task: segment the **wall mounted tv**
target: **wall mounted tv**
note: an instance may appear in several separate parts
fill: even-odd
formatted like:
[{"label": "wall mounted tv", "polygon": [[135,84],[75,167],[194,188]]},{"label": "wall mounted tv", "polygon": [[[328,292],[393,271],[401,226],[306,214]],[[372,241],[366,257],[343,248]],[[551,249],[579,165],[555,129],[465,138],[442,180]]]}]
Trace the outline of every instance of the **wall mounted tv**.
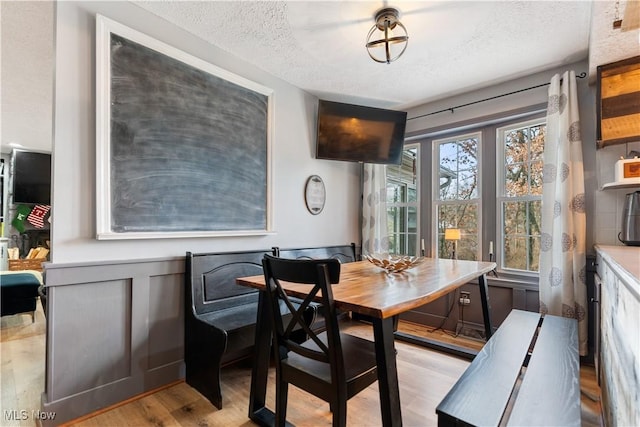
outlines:
[{"label": "wall mounted tv", "polygon": [[323,159],[386,164],[397,164],[401,162],[406,124],[406,112],[319,100],[316,151],[316,158]]},{"label": "wall mounted tv", "polygon": [[12,156],[13,172],[13,203],[40,204],[49,205],[51,192],[51,154],[47,153],[19,150],[13,150]]}]

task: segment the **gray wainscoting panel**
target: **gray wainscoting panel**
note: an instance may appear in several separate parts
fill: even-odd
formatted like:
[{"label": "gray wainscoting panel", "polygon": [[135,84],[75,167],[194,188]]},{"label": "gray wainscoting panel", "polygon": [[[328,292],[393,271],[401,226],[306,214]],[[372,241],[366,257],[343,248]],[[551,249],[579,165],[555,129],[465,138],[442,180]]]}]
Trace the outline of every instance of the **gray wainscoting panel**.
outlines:
[{"label": "gray wainscoting panel", "polygon": [[142,393],[184,378],[183,341],[184,315],[183,311],[184,257],[177,258],[98,263],[47,264],[45,272],[48,299],[45,391],[42,396],[42,411],[56,411],[55,425],[74,419]]},{"label": "gray wainscoting panel", "polygon": [[149,297],[149,334],[148,369],[156,369],[184,358],[184,314],[183,310],[184,304],[184,274],[179,274],[171,275],[155,276],[151,278]]},{"label": "gray wainscoting panel", "polygon": [[49,321],[57,339],[57,351],[51,354],[50,366],[54,368],[55,388],[50,394],[52,400],[84,392],[94,388],[98,385],[111,383],[131,376],[131,298],[131,280],[116,280],[96,283],[86,283],[56,289],[51,301],[64,301],[65,309],[50,314]]},{"label": "gray wainscoting panel", "polygon": [[[440,326],[444,329],[453,330],[462,326],[467,329],[473,329],[483,336],[484,330],[479,290],[476,283],[467,283],[459,289],[470,293],[471,304],[460,308],[457,299],[458,292],[452,293],[431,303],[402,314],[401,318],[408,321],[433,327]],[[498,328],[513,308],[536,312],[538,311],[538,292],[517,283],[504,285],[489,278],[489,302],[491,309],[491,317],[493,329]]]},{"label": "gray wainscoting panel", "polygon": [[527,291],[523,289],[513,289],[513,294],[512,301],[513,299],[513,304],[512,304],[514,309],[525,310],[526,310],[526,302],[527,294],[526,296]]}]

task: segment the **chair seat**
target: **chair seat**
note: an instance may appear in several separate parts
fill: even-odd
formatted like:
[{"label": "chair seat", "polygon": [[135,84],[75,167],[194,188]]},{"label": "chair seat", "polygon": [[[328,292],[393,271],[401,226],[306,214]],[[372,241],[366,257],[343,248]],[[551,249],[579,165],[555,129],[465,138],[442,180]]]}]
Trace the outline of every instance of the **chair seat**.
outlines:
[{"label": "chair seat", "polygon": [[[350,398],[371,383],[368,379],[369,375],[377,376],[374,342],[342,332],[340,336],[344,359],[347,393]],[[328,387],[331,383],[331,368],[329,364],[321,362],[290,352],[287,358],[282,360],[282,370],[283,378],[287,383],[292,377],[297,378],[307,376],[324,381]],[[317,344],[312,340],[307,340],[302,346],[310,349],[319,350]],[[317,336],[322,342],[327,343],[327,333],[323,332]],[[291,381],[297,385],[307,383],[313,385],[313,381]],[[314,387],[309,392],[319,392],[318,388]],[[327,388],[328,393],[332,388]]]}]

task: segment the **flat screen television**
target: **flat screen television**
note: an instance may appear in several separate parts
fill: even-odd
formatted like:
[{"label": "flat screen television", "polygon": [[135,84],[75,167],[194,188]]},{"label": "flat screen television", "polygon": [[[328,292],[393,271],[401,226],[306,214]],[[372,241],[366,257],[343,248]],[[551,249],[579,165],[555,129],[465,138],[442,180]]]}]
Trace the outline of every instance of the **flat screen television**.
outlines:
[{"label": "flat screen television", "polygon": [[13,172],[13,203],[38,204],[50,205],[51,193],[51,154],[39,152],[20,150],[14,150],[12,154]]},{"label": "flat screen television", "polygon": [[316,158],[323,159],[386,164],[397,164],[401,163],[407,112],[384,109],[320,100],[318,110],[318,119],[316,149]]}]

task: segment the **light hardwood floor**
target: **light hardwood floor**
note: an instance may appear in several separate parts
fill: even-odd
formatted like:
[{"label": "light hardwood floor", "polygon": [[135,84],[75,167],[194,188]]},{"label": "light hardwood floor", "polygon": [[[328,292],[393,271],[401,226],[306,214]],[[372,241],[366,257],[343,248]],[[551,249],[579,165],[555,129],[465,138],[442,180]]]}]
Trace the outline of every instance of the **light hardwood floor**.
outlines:
[{"label": "light hardwood floor", "polygon": [[[250,377],[250,364],[242,362],[223,369],[223,409],[218,410],[186,383],[178,382],[167,387],[68,423],[68,427],[139,426],[250,426],[254,424],[247,418]],[[468,365],[469,361],[397,341],[397,358],[404,425],[410,426],[431,426],[437,424],[435,408]],[[44,387],[44,326],[29,325],[31,319],[24,315],[24,325],[4,327],[2,331],[2,409],[25,409],[29,411],[39,408],[40,395]],[[290,387],[287,420],[298,426],[331,426],[331,415],[327,404],[294,387]],[[348,402],[348,426],[381,426],[377,383],[373,385]],[[599,426],[599,405],[583,394],[583,426]],[[599,391],[592,367],[583,367],[581,371],[581,386],[588,395],[597,395]],[[451,337],[448,333],[437,332],[429,335],[435,338],[479,349],[483,343],[479,341]],[[348,325],[350,333],[372,338],[370,325],[354,322]],[[426,328],[401,321],[400,329],[409,332],[427,334]],[[269,408],[274,406],[273,369],[271,370],[267,399]],[[2,426],[36,426],[35,420],[30,419],[11,423],[3,419]],[[41,312],[36,318],[36,323],[44,321]]]},{"label": "light hardwood floor", "polygon": [[[38,301],[34,323],[30,315],[22,314],[0,317],[0,384],[1,388],[0,411],[0,426],[7,427],[20,426],[31,427],[36,425],[31,412],[40,408],[40,398],[44,388],[45,346],[45,320],[41,305]],[[17,411],[10,415],[5,411]]]}]

